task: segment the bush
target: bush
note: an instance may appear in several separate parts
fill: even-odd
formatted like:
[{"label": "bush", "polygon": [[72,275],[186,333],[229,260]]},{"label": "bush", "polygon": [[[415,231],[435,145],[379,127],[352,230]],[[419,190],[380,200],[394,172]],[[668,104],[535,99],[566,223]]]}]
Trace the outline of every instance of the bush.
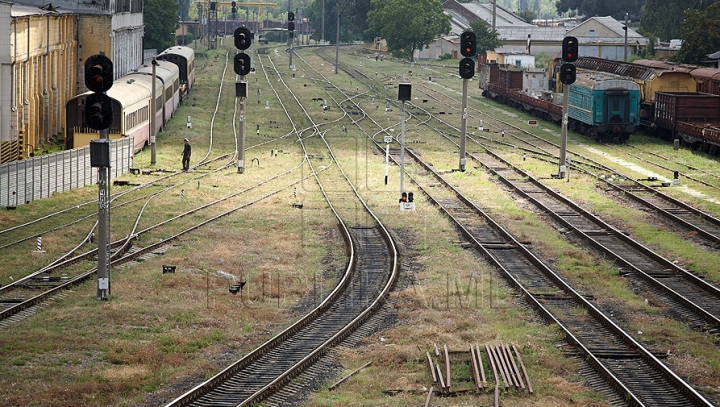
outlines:
[{"label": "bush", "polygon": [[451,53],[448,53],[441,55],[436,59],[441,60],[445,60],[452,59],[452,55]]}]

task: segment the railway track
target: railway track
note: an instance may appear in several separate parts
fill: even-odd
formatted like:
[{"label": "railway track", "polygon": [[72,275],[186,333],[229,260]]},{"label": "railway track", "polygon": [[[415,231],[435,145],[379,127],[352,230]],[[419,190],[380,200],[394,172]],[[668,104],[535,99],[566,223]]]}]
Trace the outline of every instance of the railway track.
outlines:
[{"label": "railway track", "polygon": [[[218,219],[276,194],[301,182],[293,178],[301,165],[269,177],[249,187],[178,214],[161,222],[155,221],[143,228],[139,228],[140,221],[151,200],[159,195],[207,177],[211,174],[221,172],[234,165],[234,155],[227,161],[228,155],[224,154],[214,158],[209,158],[211,147],[205,157],[192,168],[197,168],[224,160],[218,167],[197,175],[192,175],[189,179],[180,172],[171,173],[131,191],[139,191],[163,180],[174,180],[178,176],[182,177],[180,182],[125,202],[145,201],[136,216],[136,220],[125,237],[109,244],[110,266],[114,267],[146,256],[150,253],[162,253],[174,240]],[[83,268],[80,264],[84,261],[94,261],[98,249],[94,249],[75,255],[90,240],[86,238],[73,248],[49,264],[0,288],[0,322],[4,327],[11,321],[17,320],[17,315],[27,315],[55,295],[75,287],[94,277],[98,267]],[[207,219],[187,228],[176,229],[172,226],[173,222],[186,217],[204,215]],[[215,207],[241,199],[250,193],[258,194],[261,198],[247,200],[228,210],[213,211]],[[161,234],[160,242],[141,247],[134,243],[141,237],[152,234]],[[28,222],[18,229],[31,226],[34,222]],[[62,227],[74,225],[79,220],[75,220]],[[113,207],[116,211],[123,204]],[[237,134],[234,135],[237,147]],[[60,210],[56,214],[65,212]],[[84,220],[87,216],[79,219]]]},{"label": "railway track", "polygon": [[[568,149],[568,155],[572,154],[572,168],[582,171],[605,185],[610,190],[617,192],[618,196],[630,199],[651,212],[659,215],[674,225],[693,232],[702,239],[704,246],[715,250],[720,249],[720,219],[661,192],[658,188],[646,185],[577,151]],[[484,142],[495,143],[514,150],[518,149],[546,161],[558,163],[560,146],[542,137],[531,133],[513,124],[470,107],[469,117],[477,118],[481,113],[487,127],[493,126],[493,122],[501,124],[495,126],[502,134],[500,138],[487,136],[468,136],[468,139],[480,144]],[[457,100],[444,93],[433,88],[433,93],[459,103]],[[531,148],[509,143],[508,139],[514,139]],[[455,127],[437,117],[437,120],[450,127]],[[448,107],[456,109],[456,106],[448,103]],[[419,88],[427,88],[422,83]],[[624,182],[617,182],[620,178]]]},{"label": "railway track", "polygon": [[[553,190],[498,155],[478,141],[473,140],[488,153],[481,156],[474,154],[467,154],[473,159],[498,178],[515,192],[527,199],[542,211],[549,214],[565,228],[572,231],[574,235],[591,244],[595,249],[621,266],[621,272],[656,297],[654,303],[672,308],[670,315],[690,325],[694,330],[710,332],[716,334],[720,331],[720,290],[715,286],[660,256]],[[450,142],[456,142],[446,136]]]},{"label": "railway track", "polygon": [[[284,88],[279,90],[269,81],[279,100],[283,100],[280,94],[289,94],[303,110],[311,125],[297,132],[298,142],[302,148],[305,159],[326,201],[335,215],[348,247],[348,264],[344,275],[333,292],[315,309],[300,320],[243,358],[208,380],[171,402],[167,406],[251,405],[275,394],[293,379],[311,366],[332,347],[356,330],[382,305],[386,295],[394,282],[398,273],[397,251],[389,233],[361,199],[352,183],[340,166],[328,142],[322,137],[323,133],[284,81],[268,56],[272,74],[278,77]],[[345,198],[353,193],[368,214],[371,225],[348,227],[344,218],[354,216],[334,207],[331,196],[339,194]],[[315,169],[310,158],[319,154],[329,154],[333,168],[326,171],[329,175],[324,175]],[[336,180],[327,179],[338,173],[347,185],[342,191]],[[263,71],[268,71],[261,58],[257,59]],[[287,109],[281,101],[282,108],[287,113]],[[292,119],[294,129],[298,128]],[[330,193],[327,186],[332,185]]]},{"label": "railway track", "polygon": [[[714,405],[679,377],[655,356],[611,320],[581,293],[575,290],[555,271],[497,223],[492,218],[410,150],[406,153],[420,168],[415,169],[413,179],[418,186],[452,221],[461,232],[484,257],[488,259],[540,314],[550,322],[558,324],[565,334],[565,340],[574,345],[585,359],[613,390],[615,400],[623,400],[627,405],[638,406],[682,405],[693,406],[709,406]],[[437,181],[442,182],[443,188],[437,188]]]},{"label": "railway track", "polygon": [[[443,177],[408,149],[409,156],[421,167],[407,172],[415,174],[412,179],[453,222],[484,256],[497,266],[509,281],[521,291],[529,302],[548,320],[559,324],[565,332],[567,341],[577,346],[583,357],[604,380],[604,384],[594,387],[614,389],[610,398],[619,404],[636,405],[713,405],[675,374],[657,358],[595,307],[583,294],[576,291],[561,277],[458,190],[450,185]],[[399,164],[398,149],[392,149],[395,164]],[[441,181],[444,188],[437,188],[437,180]],[[382,153],[383,147],[376,142],[377,149]]]}]

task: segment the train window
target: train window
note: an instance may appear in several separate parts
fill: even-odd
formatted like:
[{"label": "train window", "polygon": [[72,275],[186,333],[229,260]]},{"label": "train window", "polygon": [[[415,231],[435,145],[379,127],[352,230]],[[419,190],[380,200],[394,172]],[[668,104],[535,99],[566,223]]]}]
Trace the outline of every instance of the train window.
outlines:
[{"label": "train window", "polygon": [[613,111],[618,111],[620,108],[620,104],[618,98],[613,98],[612,101],[612,107]]}]

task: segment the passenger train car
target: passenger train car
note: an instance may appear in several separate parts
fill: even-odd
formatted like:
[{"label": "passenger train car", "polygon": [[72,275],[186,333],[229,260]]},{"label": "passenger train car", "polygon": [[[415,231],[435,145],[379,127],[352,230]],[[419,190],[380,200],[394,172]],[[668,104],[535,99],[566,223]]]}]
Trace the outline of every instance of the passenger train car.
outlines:
[{"label": "passenger train car", "polygon": [[195,54],[192,48],[181,46],[176,46],[167,49],[158,55],[157,59],[171,62],[178,66],[180,79],[181,92],[181,96],[183,99],[186,97],[193,85],[195,80]]},{"label": "passenger train car", "polygon": [[[130,137],[134,138],[134,148],[137,152],[150,143],[151,102],[153,90],[152,65],[145,65],[114,81],[112,87],[106,92],[112,101],[113,122],[109,130],[110,138]],[[184,91],[188,92],[194,81],[194,56],[188,55],[186,50],[193,51],[187,47],[174,47],[162,53],[169,59],[157,59],[155,89],[155,118],[154,122],[155,134],[163,129],[178,107]],[[90,140],[99,138],[99,131],[88,128],[84,121],[87,97],[93,92],[86,92],[69,100],[66,105],[66,148],[75,148],[88,145]],[[170,58],[169,50],[177,51],[182,48],[182,58]],[[184,68],[186,81],[183,85],[182,73]],[[181,63],[180,68],[175,62]]]}]

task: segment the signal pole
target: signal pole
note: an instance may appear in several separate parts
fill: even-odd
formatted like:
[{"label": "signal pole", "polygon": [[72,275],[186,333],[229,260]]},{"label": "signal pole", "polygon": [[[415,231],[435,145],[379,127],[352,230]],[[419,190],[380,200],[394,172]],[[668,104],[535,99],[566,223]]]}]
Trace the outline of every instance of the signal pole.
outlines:
[{"label": "signal pole", "polygon": [[85,122],[88,127],[99,131],[99,140],[91,140],[90,149],[91,167],[98,168],[98,259],[97,274],[98,278],[97,295],[97,300],[107,300],[110,291],[108,246],[109,224],[110,219],[109,210],[109,198],[108,177],[110,165],[110,152],[109,129],[113,122],[111,101],[105,92],[113,86],[113,62],[103,54],[91,55],[85,62],[84,78],[86,87],[94,93],[86,97]]},{"label": "signal pole", "polygon": [[[238,152],[238,166],[237,173],[241,175],[244,171],[245,151],[245,125],[246,119],[245,115],[246,111],[247,83],[245,80],[245,75],[249,74],[251,70],[251,61],[249,56],[243,52],[235,54],[234,61],[234,70],[236,74],[240,76],[239,82],[236,82],[236,97],[240,99],[240,114]],[[242,51],[246,50],[251,46],[253,35],[248,28],[243,26],[237,28],[234,32],[234,43],[237,48]]]},{"label": "signal pole", "polygon": [[151,165],[156,165],[156,133],[155,135],[156,106],[155,102],[156,98],[156,91],[155,87],[156,79],[156,67],[158,64],[156,57],[153,57],[152,62],[152,89],[151,96],[152,100],[151,105],[150,128],[151,158]]},{"label": "signal pole", "polygon": [[[400,83],[398,87],[398,100],[402,102],[401,126],[400,157],[400,187],[401,197],[400,201],[401,205],[401,210],[404,210],[403,205],[406,199],[406,196],[404,188],[404,175],[405,171],[404,166],[405,144],[405,102],[411,100],[411,83]],[[404,74],[403,76],[403,82],[405,81]]]},{"label": "signal pole", "polygon": [[288,13],[288,32],[289,54],[289,69],[293,69],[292,57],[293,59],[293,44],[295,24],[294,20],[295,16],[294,12],[290,11]]},{"label": "signal pole", "polygon": [[475,66],[473,58],[476,53],[476,36],[474,32],[466,31],[461,34],[461,54],[465,57],[460,62],[459,71],[460,69],[460,75],[463,80],[462,108],[459,162],[459,167],[460,171],[465,171],[466,161],[466,143],[467,121],[467,110],[468,84],[469,80],[474,76]]},{"label": "signal pole", "polygon": [[569,86],[576,81],[576,67],[570,63],[576,61],[578,57],[579,47],[578,42],[576,37],[569,36],[564,38],[562,45],[562,58],[565,62],[560,69],[560,78],[563,85],[562,124],[561,122],[561,141],[559,159],[559,172],[558,177],[561,179],[565,177],[566,167],[567,134],[569,102]]}]

